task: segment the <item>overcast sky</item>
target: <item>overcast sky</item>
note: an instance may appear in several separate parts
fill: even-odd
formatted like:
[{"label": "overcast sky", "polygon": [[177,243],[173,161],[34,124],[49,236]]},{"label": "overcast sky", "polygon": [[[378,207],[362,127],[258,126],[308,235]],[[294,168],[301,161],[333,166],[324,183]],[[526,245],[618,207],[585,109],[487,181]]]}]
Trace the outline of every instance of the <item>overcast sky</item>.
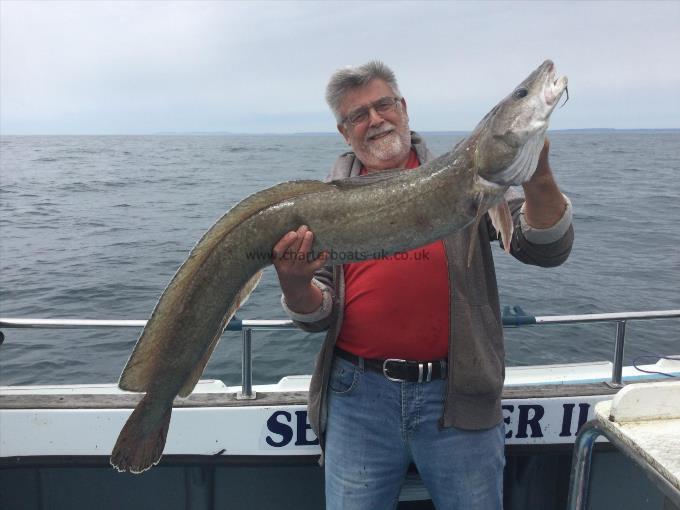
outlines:
[{"label": "overcast sky", "polygon": [[323,99],[328,76],[337,68],[380,58],[394,69],[408,104],[412,128],[420,130],[467,130],[545,58],[554,59],[559,73],[569,76],[570,101],[553,115],[552,128],[680,128],[680,2],[477,2],[473,3],[411,2],[294,3],[290,2],[106,2],[14,1],[0,0],[0,134],[126,134],[187,131],[271,132],[332,131],[335,123]]}]

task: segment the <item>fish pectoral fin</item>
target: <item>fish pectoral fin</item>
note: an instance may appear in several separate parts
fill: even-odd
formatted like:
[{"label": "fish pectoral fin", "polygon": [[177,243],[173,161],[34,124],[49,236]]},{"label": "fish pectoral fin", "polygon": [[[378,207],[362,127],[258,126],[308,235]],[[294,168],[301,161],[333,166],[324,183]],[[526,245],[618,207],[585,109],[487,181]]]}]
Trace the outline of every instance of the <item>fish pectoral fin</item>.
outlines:
[{"label": "fish pectoral fin", "polygon": [[513,232],[514,229],[512,215],[507,201],[502,199],[502,201],[488,210],[493,227],[499,235],[505,252],[509,254],[510,250]]},{"label": "fish pectoral fin", "polygon": [[262,275],[262,271],[258,271],[255,275],[252,276],[239,292],[232,305],[227,312],[219,333],[213,339],[200,360],[196,365],[178,393],[180,397],[185,398],[191,394],[199,380],[204,370],[222,335],[224,329],[236,312],[246,301],[258,284]]}]

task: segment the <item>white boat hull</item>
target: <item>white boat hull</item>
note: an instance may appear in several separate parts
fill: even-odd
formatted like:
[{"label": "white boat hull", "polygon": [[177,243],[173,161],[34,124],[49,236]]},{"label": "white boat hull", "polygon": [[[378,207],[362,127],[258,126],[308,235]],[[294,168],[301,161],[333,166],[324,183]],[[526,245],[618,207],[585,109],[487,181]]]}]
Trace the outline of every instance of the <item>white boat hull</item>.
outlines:
[{"label": "white boat hull", "polygon": [[[318,440],[309,425],[305,403],[310,376],[284,377],[278,384],[253,387],[258,395],[267,395],[265,400],[237,401],[234,396],[240,388],[226,386],[220,381],[202,380],[186,403],[176,401],[164,456],[315,456],[320,454]],[[114,385],[81,385],[73,386],[0,387],[0,458],[63,456],[109,456],[120,430],[131,412],[136,395],[121,391]],[[503,404],[507,446],[544,447],[573,444],[578,428],[592,417],[595,403],[609,398],[617,391],[604,383],[611,371],[611,363],[577,364],[508,368]],[[626,366],[623,381],[654,377]],[[663,371],[680,371],[680,362],[664,361]],[[656,364],[646,368],[660,370]]]}]

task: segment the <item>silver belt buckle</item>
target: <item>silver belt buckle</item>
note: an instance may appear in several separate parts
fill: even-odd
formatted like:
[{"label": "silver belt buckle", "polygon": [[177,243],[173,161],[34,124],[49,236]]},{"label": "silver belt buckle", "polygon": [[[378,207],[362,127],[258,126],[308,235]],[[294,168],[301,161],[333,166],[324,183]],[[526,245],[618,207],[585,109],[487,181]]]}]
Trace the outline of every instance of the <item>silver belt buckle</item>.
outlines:
[{"label": "silver belt buckle", "polygon": [[395,382],[403,382],[406,380],[397,378],[390,377],[387,373],[387,366],[386,366],[388,362],[397,362],[406,363],[406,360],[393,358],[388,358],[390,359],[385,359],[383,362],[383,368],[382,366],[383,375],[389,380]]}]

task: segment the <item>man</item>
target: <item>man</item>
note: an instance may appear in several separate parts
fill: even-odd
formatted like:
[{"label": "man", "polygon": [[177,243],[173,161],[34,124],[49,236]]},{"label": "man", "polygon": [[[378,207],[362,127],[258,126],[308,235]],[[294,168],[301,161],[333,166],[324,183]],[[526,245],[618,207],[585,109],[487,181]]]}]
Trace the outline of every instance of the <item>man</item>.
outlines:
[{"label": "man", "polygon": [[[329,330],[315,367],[309,393],[309,418],[324,451],[327,509],[394,509],[408,465],[413,461],[437,508],[477,509],[484,510],[502,508],[502,476],[504,464],[504,431],[500,399],[504,374],[504,355],[500,310],[490,242],[498,237],[488,221],[481,221],[471,264],[466,264],[473,226],[398,257],[327,267],[323,255],[312,261],[308,256],[314,236],[305,225],[283,237],[274,248],[274,262],[283,292],[283,307],[304,331]],[[395,168],[412,169],[433,158],[421,137],[409,130],[407,107],[391,70],[375,60],[359,67],[337,70],[328,84],[326,98],[338,121],[337,128],[353,151],[339,157],[328,179],[345,178]],[[546,140],[534,177],[524,185],[525,198],[510,202],[515,226],[510,252],[523,263],[554,267],[568,258],[573,238],[570,204],[555,182],[548,164],[548,144]]]}]

